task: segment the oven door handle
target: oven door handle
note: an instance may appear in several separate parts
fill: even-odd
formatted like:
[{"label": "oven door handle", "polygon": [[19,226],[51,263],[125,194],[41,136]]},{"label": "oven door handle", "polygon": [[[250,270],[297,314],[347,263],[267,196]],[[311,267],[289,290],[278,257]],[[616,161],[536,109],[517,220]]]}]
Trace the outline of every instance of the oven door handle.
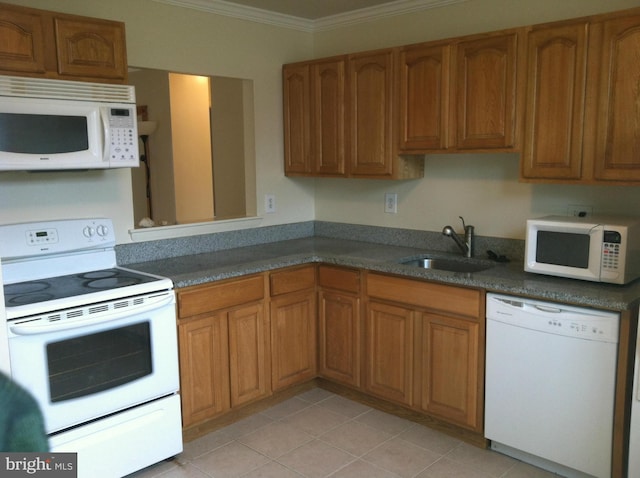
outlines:
[{"label": "oven door handle", "polygon": [[74,329],[79,329],[102,323],[109,323],[115,320],[128,317],[132,315],[138,315],[153,311],[171,304],[175,302],[175,297],[173,292],[157,300],[152,300],[148,304],[122,309],[118,309],[112,312],[101,312],[96,317],[92,318],[81,317],[73,319],[66,319],[42,323],[44,319],[36,320],[13,325],[9,324],[9,330],[15,335],[36,335]]}]

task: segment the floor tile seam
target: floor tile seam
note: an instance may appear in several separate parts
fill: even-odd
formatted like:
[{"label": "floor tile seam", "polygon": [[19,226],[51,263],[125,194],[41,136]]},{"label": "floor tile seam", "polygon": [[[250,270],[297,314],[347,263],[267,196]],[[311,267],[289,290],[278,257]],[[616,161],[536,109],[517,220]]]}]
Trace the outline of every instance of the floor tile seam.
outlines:
[{"label": "floor tile seam", "polygon": [[[278,464],[279,465],[285,468],[295,474],[305,478],[309,478],[308,477],[299,471],[278,461],[277,459],[271,459],[270,461],[261,465],[238,476],[238,478],[241,478],[245,477],[260,468],[268,465],[272,463]],[[213,477],[211,478],[215,478],[217,477]]]},{"label": "floor tile seam", "polygon": [[317,437],[305,432],[308,438],[306,441],[302,442],[290,449],[280,454],[276,457],[272,457],[257,449],[248,444],[238,440],[235,440],[239,443],[247,447],[256,452],[268,457],[268,458],[272,460],[276,460],[289,453],[294,451],[307,444],[317,439]]},{"label": "floor tile seam", "polygon": [[273,461],[285,467],[306,478],[309,478],[304,473],[281,462],[280,459],[286,455],[314,441],[317,441],[326,445],[341,452],[345,453],[353,459],[350,460],[344,465],[325,476],[328,477],[334,474],[339,470],[360,459],[360,457],[356,456],[351,453],[336,446],[319,439],[318,437],[314,437],[313,440],[300,445],[300,446],[288,451],[277,458],[273,459]]},{"label": "floor tile seam", "polygon": [[[260,467],[265,465],[269,462],[274,460],[274,459],[263,453],[250,447],[247,445],[235,439],[225,445],[225,446],[235,442],[237,444],[247,448],[253,452],[258,454],[265,458],[267,461],[258,465],[244,473],[244,475],[254,471]],[[212,478],[216,478],[215,475],[210,474],[204,469],[199,466],[196,463],[192,462],[189,464],[194,467],[199,471],[203,473],[208,477]]]},{"label": "floor tile seam", "polygon": [[401,476],[379,465],[362,459],[362,457],[357,457],[348,463],[347,463],[331,473],[325,476],[324,478],[330,478],[336,475],[340,471],[358,461],[362,461],[373,467],[383,471],[392,475],[393,477],[402,478]]},{"label": "floor tile seam", "polygon": [[[440,455],[437,459],[425,467],[421,470],[414,474],[412,478],[418,477],[421,474],[428,470],[435,465],[440,462],[447,459],[446,455]],[[460,465],[462,463],[454,461],[450,459],[449,460]],[[463,464],[467,467],[471,466],[468,464]],[[490,478],[490,475],[485,473],[487,476],[487,478]]]},{"label": "floor tile seam", "polygon": [[394,437],[398,439],[415,446],[429,452],[441,456],[439,457],[444,457],[451,453],[465,442],[461,441],[444,453],[440,451],[434,449],[409,440],[400,436],[406,431],[410,429],[407,429]]},{"label": "floor tile seam", "polygon": [[[475,466],[471,462],[459,459],[456,459],[453,455],[456,450],[466,445],[471,446],[476,446],[467,443],[461,440],[456,446],[443,455],[443,457],[455,463],[468,467],[472,467]],[[499,475],[495,475],[489,472],[483,470],[479,470],[483,473],[488,477],[495,478],[501,478],[506,477],[509,472],[517,465],[518,461],[514,459],[514,461],[504,472]],[[482,450],[486,453],[496,453],[488,448]]]},{"label": "floor tile seam", "polygon": [[358,415],[346,415],[330,408],[320,405],[319,406],[333,413],[337,414],[346,418],[350,420],[355,420],[355,419],[367,414],[373,410],[374,409],[370,409],[357,414]]},{"label": "floor tile seam", "polygon": [[357,455],[334,444],[329,442],[321,438],[325,435],[321,435],[323,436],[317,437],[318,440],[332,447],[356,457],[357,458],[361,458],[365,455],[375,450],[388,441],[392,439],[392,437],[387,438],[387,439],[371,448],[360,455]]}]

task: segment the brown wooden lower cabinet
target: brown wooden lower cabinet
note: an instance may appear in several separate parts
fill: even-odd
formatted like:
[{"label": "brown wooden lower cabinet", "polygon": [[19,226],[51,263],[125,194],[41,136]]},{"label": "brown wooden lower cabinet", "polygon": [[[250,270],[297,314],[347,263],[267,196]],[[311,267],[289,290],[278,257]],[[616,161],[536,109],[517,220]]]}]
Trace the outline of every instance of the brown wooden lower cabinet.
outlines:
[{"label": "brown wooden lower cabinet", "polygon": [[336,266],[312,264],[182,289],[178,293],[180,364],[184,428],[193,427],[247,404],[320,376],[330,381],[415,411],[481,436],[482,426],[484,347],[484,291],[385,275]]},{"label": "brown wooden lower cabinet", "polygon": [[476,322],[429,313],[424,313],[421,318],[422,334],[420,357],[422,364],[420,407],[429,413],[454,423],[481,431],[482,415],[477,405],[480,380],[478,369],[480,324]]},{"label": "brown wooden lower cabinet", "polygon": [[365,332],[366,336],[366,375],[365,390],[382,398],[412,406],[413,385],[414,331],[415,314],[412,309],[371,301],[367,305],[367,312]]},{"label": "brown wooden lower cabinet", "polygon": [[178,322],[183,426],[187,427],[213,418],[226,412],[230,409],[270,395],[269,322],[264,310],[264,276],[256,276],[187,288],[178,292]]},{"label": "brown wooden lower cabinet", "polygon": [[319,335],[318,339],[319,373],[322,377],[359,388],[361,384],[361,330],[359,309],[360,301],[358,297],[339,292],[322,290],[319,292],[318,317]]},{"label": "brown wooden lower cabinet", "polygon": [[374,273],[368,273],[367,278],[368,305],[367,320],[367,389],[378,396],[406,404],[442,421],[481,433],[483,428],[485,294],[483,290],[453,286]]},{"label": "brown wooden lower cabinet", "polygon": [[318,372],[321,377],[356,388],[361,388],[362,384],[361,374],[362,360],[362,328],[360,271],[355,269],[324,265],[318,267],[318,283],[319,287],[318,298]]},{"label": "brown wooden lower cabinet", "polygon": [[276,391],[314,378],[317,374],[317,326],[315,265],[284,269],[270,275],[271,298],[270,307],[271,331],[271,345],[272,389]]},{"label": "brown wooden lower cabinet", "polygon": [[230,391],[228,367],[228,346],[227,319],[225,314],[212,314],[212,315],[190,320],[179,324],[180,372],[183,426],[186,427],[221,414],[230,408]]}]

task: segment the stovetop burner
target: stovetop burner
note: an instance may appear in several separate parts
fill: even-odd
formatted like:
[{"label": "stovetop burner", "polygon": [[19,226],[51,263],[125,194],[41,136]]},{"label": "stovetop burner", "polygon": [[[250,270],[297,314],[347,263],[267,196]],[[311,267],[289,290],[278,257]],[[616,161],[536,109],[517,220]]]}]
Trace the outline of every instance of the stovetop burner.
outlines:
[{"label": "stovetop burner", "polygon": [[5,307],[19,306],[93,293],[108,290],[121,288],[149,282],[158,281],[157,277],[141,274],[128,270],[116,268],[108,269],[48,278],[25,282],[4,285]]}]

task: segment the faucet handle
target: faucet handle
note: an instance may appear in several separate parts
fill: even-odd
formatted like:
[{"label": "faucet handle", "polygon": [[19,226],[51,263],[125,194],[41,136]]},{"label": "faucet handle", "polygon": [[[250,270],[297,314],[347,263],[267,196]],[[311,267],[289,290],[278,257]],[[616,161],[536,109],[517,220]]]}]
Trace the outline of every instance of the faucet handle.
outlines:
[{"label": "faucet handle", "polygon": [[466,230],[466,226],[464,218],[461,216],[459,216],[460,220],[461,220],[463,225],[463,229]]}]

